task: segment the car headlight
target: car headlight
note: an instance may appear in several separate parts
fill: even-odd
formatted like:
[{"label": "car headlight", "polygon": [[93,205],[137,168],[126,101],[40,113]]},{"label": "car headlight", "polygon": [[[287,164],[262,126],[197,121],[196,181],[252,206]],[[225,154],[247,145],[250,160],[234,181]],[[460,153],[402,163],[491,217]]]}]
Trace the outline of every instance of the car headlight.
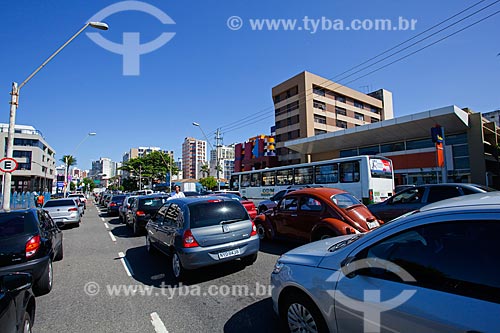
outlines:
[{"label": "car headlight", "polygon": [[274,266],[273,270],[273,274],[277,274],[280,273],[281,269],[284,267],[284,263],[282,262],[278,259],[278,260]]}]

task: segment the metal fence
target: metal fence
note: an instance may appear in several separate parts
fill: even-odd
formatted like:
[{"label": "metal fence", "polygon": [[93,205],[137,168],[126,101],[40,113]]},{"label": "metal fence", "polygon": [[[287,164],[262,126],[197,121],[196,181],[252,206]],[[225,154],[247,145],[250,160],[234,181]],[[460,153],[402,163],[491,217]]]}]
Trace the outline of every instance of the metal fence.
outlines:
[{"label": "metal fence", "polygon": [[[20,209],[24,209],[36,207],[36,199],[38,196],[38,192],[15,192],[11,194],[10,207],[11,210]],[[49,201],[52,193],[46,192],[41,193],[44,197],[44,202]],[[0,207],[3,207],[3,194],[0,194]]]}]

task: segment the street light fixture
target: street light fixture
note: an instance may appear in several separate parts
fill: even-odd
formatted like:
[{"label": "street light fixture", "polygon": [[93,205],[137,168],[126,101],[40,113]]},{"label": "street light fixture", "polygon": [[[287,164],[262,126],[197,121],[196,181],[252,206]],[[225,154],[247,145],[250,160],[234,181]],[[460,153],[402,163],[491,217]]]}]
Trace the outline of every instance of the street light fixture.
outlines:
[{"label": "street light fixture", "polygon": [[[219,192],[220,190],[220,174],[219,155],[218,149],[219,147],[219,141],[218,143],[219,137],[219,129],[217,129],[216,136],[216,150],[215,148],[216,156],[216,169],[217,185]],[[210,146],[212,151],[213,150],[214,150],[212,145],[207,137],[200,124],[196,122],[192,122],[192,125],[198,127],[201,131],[207,142]]]},{"label": "street light fixture", "polygon": [[[108,30],[109,28],[107,24],[102,22],[88,22],[76,33],[47,59],[18,86],[16,82],[12,83],[10,107],[10,113],[7,144],[6,155],[7,158],[13,158],[13,149],[15,126],[15,119],[18,106],[20,89],[44,67],[49,62],[60,52],[74,39],[84,31],[88,26],[101,30]],[[5,173],[3,185],[3,202],[2,206],[5,211],[10,211],[11,187],[12,173]]]},{"label": "street light fixture", "polygon": [[66,155],[65,160],[65,182],[66,184],[64,188],[64,197],[66,197],[67,192],[69,185],[69,176],[68,172],[69,166],[69,162],[68,157],[70,156],[74,157],[78,149],[88,137],[93,136],[94,136],[98,133],[93,132],[89,132],[76,147],[71,155]]}]

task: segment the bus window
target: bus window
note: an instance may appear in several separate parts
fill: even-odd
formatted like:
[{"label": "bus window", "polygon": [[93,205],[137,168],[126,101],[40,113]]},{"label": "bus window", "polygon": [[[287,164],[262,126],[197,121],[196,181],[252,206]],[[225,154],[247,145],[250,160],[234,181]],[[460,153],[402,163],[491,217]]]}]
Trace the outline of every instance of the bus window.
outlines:
[{"label": "bus window", "polygon": [[242,175],[241,176],[241,182],[240,187],[245,188],[250,186],[250,174],[244,174]]},{"label": "bus window", "polygon": [[250,185],[252,187],[260,187],[261,185],[261,178],[260,180],[261,173],[253,173],[251,174]]},{"label": "bus window", "polygon": [[293,169],[289,168],[291,169],[277,170],[276,182],[276,185],[289,185],[293,184]]},{"label": "bus window", "polygon": [[275,171],[270,171],[266,172],[263,172],[262,175],[262,185],[265,186],[274,186],[275,184]]},{"label": "bus window", "polygon": [[300,185],[309,184],[313,184],[313,167],[304,167],[300,168],[296,168],[294,171],[294,184]]},{"label": "bus window", "polygon": [[360,174],[359,169],[360,171],[359,161],[354,161],[352,162],[346,162],[340,163],[340,182],[345,183],[359,182],[360,180]]},{"label": "bus window", "polygon": [[338,181],[338,164],[334,163],[335,164],[331,164],[319,165],[315,167],[315,182],[316,184],[320,184],[337,183]]},{"label": "bus window", "polygon": [[230,179],[230,189],[234,191],[235,191],[239,190],[239,180],[238,182],[239,176],[237,175],[232,175]]},{"label": "bus window", "polygon": [[392,169],[391,162],[392,161],[378,158],[370,158],[370,164],[371,176],[375,178],[392,178],[392,173],[393,175]]}]

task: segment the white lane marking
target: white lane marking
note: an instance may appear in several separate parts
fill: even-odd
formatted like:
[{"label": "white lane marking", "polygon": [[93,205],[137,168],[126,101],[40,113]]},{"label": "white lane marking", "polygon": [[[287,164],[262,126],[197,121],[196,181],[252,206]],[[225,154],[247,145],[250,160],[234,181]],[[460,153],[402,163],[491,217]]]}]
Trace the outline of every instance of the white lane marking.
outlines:
[{"label": "white lane marking", "polygon": [[168,333],[168,331],[159,316],[156,312],[154,312],[150,314],[151,318],[151,322],[154,328],[156,333]]},{"label": "white lane marking", "polygon": [[115,242],[116,242],[116,238],[114,236],[111,231],[109,231],[109,235],[112,241]]},{"label": "white lane marking", "polygon": [[123,252],[119,252],[120,261],[121,261],[124,268],[126,272],[129,277],[132,277],[133,273],[133,272],[129,265],[124,253]]},{"label": "white lane marking", "polygon": [[109,229],[109,227],[107,223],[104,223],[105,228],[108,229]]},{"label": "white lane marking", "polygon": [[105,221],[105,220],[102,216],[101,219],[104,223]]}]

